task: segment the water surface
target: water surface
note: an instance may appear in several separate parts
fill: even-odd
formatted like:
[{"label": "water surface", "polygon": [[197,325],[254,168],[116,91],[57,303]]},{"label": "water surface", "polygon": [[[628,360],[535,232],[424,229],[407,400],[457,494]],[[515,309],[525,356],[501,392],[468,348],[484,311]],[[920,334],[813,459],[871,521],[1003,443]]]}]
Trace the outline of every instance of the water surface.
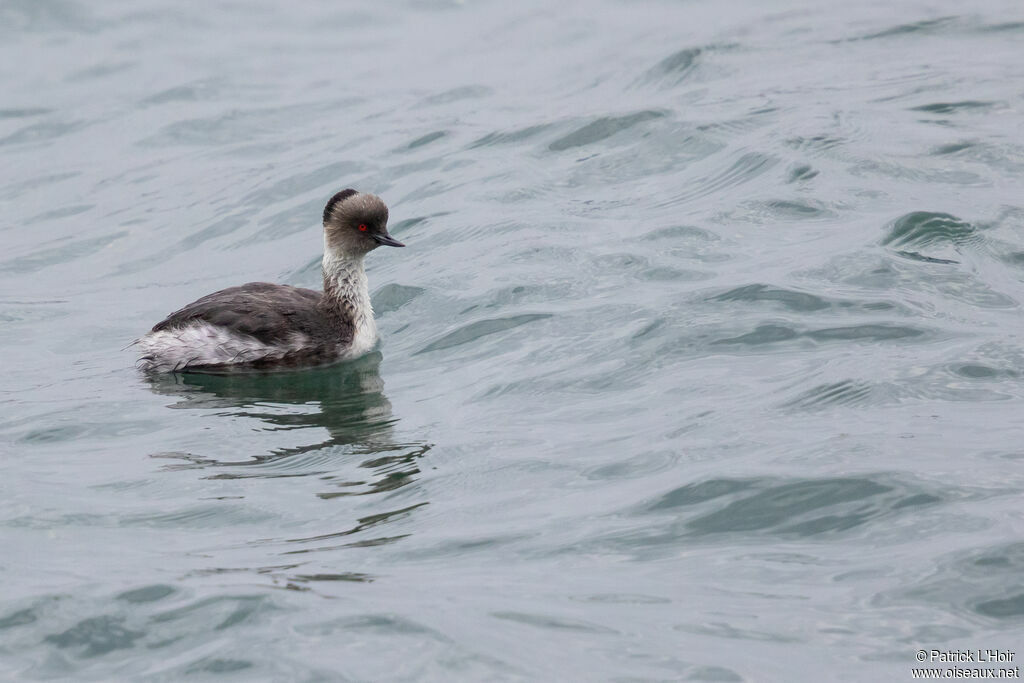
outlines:
[{"label": "water surface", "polygon": [[[1024,440],[1024,207],[1021,203],[1024,13],[1018,3],[656,2],[523,3],[419,1],[392,3],[86,3],[73,0],[10,0],[0,7],[0,352],[0,678],[31,680],[579,680],[828,681],[909,679],[917,649],[1021,648],[1024,620],[1021,444]],[[409,247],[370,254],[369,275],[383,341],[379,352],[347,365],[265,377],[141,376],[125,346],[170,311],[214,289],[261,279],[317,287],[322,204],[347,186],[381,194],[391,205],[391,231]]]}]

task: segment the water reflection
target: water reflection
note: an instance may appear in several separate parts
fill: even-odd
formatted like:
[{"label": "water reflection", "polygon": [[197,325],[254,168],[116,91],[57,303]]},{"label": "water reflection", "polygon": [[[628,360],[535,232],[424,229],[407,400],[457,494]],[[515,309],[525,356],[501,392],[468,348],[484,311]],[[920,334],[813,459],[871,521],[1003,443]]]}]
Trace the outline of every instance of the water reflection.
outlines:
[{"label": "water reflection", "polygon": [[[182,374],[149,376],[146,380],[155,393],[179,397],[172,409],[209,411],[220,417],[253,420],[263,424],[261,444],[273,443],[239,461],[181,452],[158,454],[154,456],[174,460],[166,469],[223,468],[208,479],[232,479],[316,476],[330,483],[331,490],[315,494],[323,499],[388,491],[410,484],[419,472],[417,461],[431,449],[429,443],[397,441],[393,430],[398,421],[387,398],[379,371],[382,354],[374,353],[347,364],[288,373],[242,373],[222,375]],[[350,471],[355,456],[360,474]],[[284,434],[295,431],[294,439]],[[318,436],[310,441],[310,432]]]}]

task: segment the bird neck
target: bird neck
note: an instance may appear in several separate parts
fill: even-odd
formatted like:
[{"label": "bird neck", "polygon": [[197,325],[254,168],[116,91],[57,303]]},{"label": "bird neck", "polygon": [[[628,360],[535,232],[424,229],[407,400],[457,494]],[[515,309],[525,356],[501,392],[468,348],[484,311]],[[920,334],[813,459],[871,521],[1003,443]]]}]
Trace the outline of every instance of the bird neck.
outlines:
[{"label": "bird neck", "polygon": [[364,254],[351,255],[327,249],[323,259],[323,303],[330,315],[339,317],[343,324],[351,325],[357,333],[361,332],[375,335],[375,326],[372,307],[369,296],[367,279],[363,263]]}]

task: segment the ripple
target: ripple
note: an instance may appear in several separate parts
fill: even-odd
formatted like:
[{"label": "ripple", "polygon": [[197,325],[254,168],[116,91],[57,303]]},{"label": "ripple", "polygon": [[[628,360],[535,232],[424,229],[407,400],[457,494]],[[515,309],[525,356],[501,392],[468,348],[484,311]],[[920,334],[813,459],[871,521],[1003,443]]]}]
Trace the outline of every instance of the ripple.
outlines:
[{"label": "ripple", "polygon": [[671,600],[667,598],[642,594],[628,593],[600,593],[596,594],[591,594],[575,596],[570,596],[570,599],[582,602],[588,602],[606,604],[627,604],[640,605],[663,604],[671,603]]},{"label": "ripple", "polygon": [[900,217],[890,224],[888,235],[882,240],[882,245],[923,247],[943,243],[950,243],[959,245],[975,243],[979,240],[976,228],[969,223],[950,214],[916,211]]},{"label": "ripple", "polygon": [[[776,633],[747,629],[741,629],[726,623],[713,623],[696,625],[682,624],[675,626],[675,630],[702,635],[710,635],[731,640],[748,640],[781,643],[788,643],[801,642],[798,638],[780,633]],[[734,680],[729,677],[721,680]]]},{"label": "ripple", "polygon": [[978,363],[965,363],[953,367],[952,370],[955,374],[968,379],[979,379],[1014,378],[1019,376],[1019,372],[1012,370],[1005,370]]},{"label": "ripple", "polygon": [[984,25],[978,28],[981,32],[1017,32],[1024,31],[1024,22],[1018,21],[1013,22],[1002,22]]},{"label": "ripple", "polygon": [[405,148],[409,150],[415,149],[429,144],[448,135],[448,131],[440,130],[419,137],[408,143]]},{"label": "ripple", "polygon": [[715,276],[713,273],[691,270],[686,270],[670,267],[650,267],[642,270],[638,273],[637,278],[644,281],[657,282],[693,282],[711,279]]},{"label": "ripple", "polygon": [[778,111],[772,107],[761,107],[748,112],[741,116],[699,125],[696,130],[709,133],[723,133],[732,138],[761,128],[772,122],[775,117],[768,116]]},{"label": "ripple", "polygon": [[[310,169],[290,174],[281,173],[276,175],[274,182],[256,189],[241,198],[240,205],[270,206],[290,200],[307,193],[324,188],[331,188],[338,182],[338,178],[350,177],[361,171],[362,167],[358,162],[346,161],[337,161]],[[324,204],[324,198],[318,197],[312,203],[317,206]],[[310,216],[306,215],[305,222],[308,227]],[[322,212],[318,211],[311,214],[315,216]],[[325,195],[330,193],[325,191]]]},{"label": "ripple", "polygon": [[0,194],[0,199],[15,199],[24,194],[38,189],[56,185],[62,181],[74,178],[80,176],[81,172],[64,172],[32,177],[12,183],[4,187]]},{"label": "ripple", "polygon": [[0,119],[21,118],[26,118],[49,113],[53,110],[39,107],[25,107],[23,108],[14,108],[0,109]]},{"label": "ripple", "polygon": [[92,255],[103,250],[116,241],[125,237],[130,233],[126,231],[119,231],[91,238],[78,240],[72,240],[58,246],[37,251],[33,253],[0,263],[0,272],[25,273],[34,272],[52,266],[66,263]]},{"label": "ripple", "polygon": [[759,345],[770,344],[793,339],[801,335],[789,326],[769,324],[758,326],[751,332],[738,336],[714,341],[713,344],[728,345]]},{"label": "ripple", "polygon": [[827,152],[844,145],[849,141],[840,137],[829,135],[820,134],[812,136],[798,136],[790,138],[785,141],[786,145],[798,151],[811,152]]},{"label": "ripple", "polygon": [[372,307],[379,316],[398,310],[423,294],[426,290],[420,287],[406,286],[395,283],[389,283],[377,290],[372,297]]},{"label": "ripple", "polygon": [[975,618],[980,617],[997,624],[1018,623],[1024,620],[1024,581],[1020,580],[1024,572],[1024,544],[1013,542],[1005,544],[996,544],[965,552],[955,552],[940,560],[936,571],[932,577],[917,582],[914,587],[889,591],[880,596],[884,602],[904,603],[908,600]]},{"label": "ripple", "polygon": [[552,124],[541,124],[507,132],[494,131],[468,145],[470,149],[507,144],[514,144],[532,138],[543,132],[552,128]]},{"label": "ripple", "polygon": [[410,228],[426,221],[433,217],[447,215],[443,213],[438,213],[431,216],[418,216],[398,221],[391,226],[388,227],[393,234],[400,234]]},{"label": "ripple", "polygon": [[960,142],[937,146],[932,150],[932,154],[939,156],[956,154],[963,151],[968,150],[976,146],[976,143],[964,141],[966,142]]},{"label": "ripple", "polygon": [[919,509],[945,503],[950,497],[901,480],[880,475],[812,478],[781,481],[766,478],[736,479],[720,478],[694,482],[663,494],[650,503],[634,508],[631,517],[644,520],[643,524],[607,535],[597,543],[613,552],[643,552],[644,556],[666,551],[692,552],[695,542],[721,542],[721,537],[778,538],[815,538],[846,534],[897,516],[916,514]]},{"label": "ripple", "polygon": [[7,0],[0,11],[0,33],[17,34],[24,32],[38,32],[61,31],[92,33],[99,29],[100,23],[81,3],[64,0],[50,0],[43,2],[36,0]]},{"label": "ripple", "polygon": [[690,521],[688,526],[699,534],[722,533],[777,528],[782,532],[793,531],[806,535],[847,528],[861,524],[866,520],[860,512],[841,516],[833,513],[802,522],[795,521],[807,514],[837,507],[848,502],[862,502],[890,492],[892,488],[867,479],[836,479],[804,481],[774,486],[731,503],[719,510]]},{"label": "ripple", "polygon": [[675,243],[681,241],[689,243],[708,243],[717,242],[722,239],[712,231],[694,226],[684,225],[677,225],[654,230],[646,234],[644,238],[648,240],[671,240]]},{"label": "ripple", "polygon": [[494,334],[539,320],[553,317],[552,314],[525,314],[504,318],[481,320],[461,327],[445,335],[417,351],[413,355],[441,350],[473,342],[483,337]]},{"label": "ripple", "polygon": [[0,630],[4,630],[34,623],[39,619],[35,611],[32,607],[12,612],[0,618]]},{"label": "ripple", "polygon": [[116,599],[131,603],[148,603],[161,600],[177,592],[175,588],[171,586],[162,584],[155,584],[123,592],[116,596]]},{"label": "ripple", "polygon": [[493,89],[489,87],[481,85],[469,85],[452,89],[424,98],[423,103],[427,105],[437,105],[450,103],[468,99],[481,99],[489,96],[493,94]]},{"label": "ripple", "polygon": [[661,81],[671,85],[676,85],[686,79],[690,73],[696,68],[699,59],[703,52],[700,48],[684,48],[670,55],[651,68],[645,75],[645,79],[649,81]]},{"label": "ripple", "polygon": [[860,40],[867,40],[917,34],[930,34],[944,31],[958,21],[958,17],[952,16],[901,24],[892,27],[881,31],[863,36]]},{"label": "ripple", "polygon": [[757,482],[753,480],[714,479],[688,484],[664,494],[648,506],[645,510],[652,511],[665,510],[694,505],[749,489]]},{"label": "ripple", "polygon": [[49,210],[26,219],[22,225],[31,225],[70,217],[84,213],[94,208],[95,204],[83,204],[61,207]]},{"label": "ripple", "polygon": [[14,323],[37,323],[54,320],[65,317],[70,313],[62,306],[68,302],[60,300],[53,301],[39,300],[41,301],[0,301],[0,322],[9,323],[6,327],[7,332],[14,331]]},{"label": "ripple", "polygon": [[161,105],[170,103],[183,102],[189,103],[213,100],[224,91],[218,79],[205,79],[162,90],[140,100],[140,105],[145,106]]},{"label": "ripple", "polygon": [[[815,280],[822,278],[847,285],[882,291],[887,295],[897,292],[913,292],[926,293],[987,308],[1014,308],[1018,305],[1013,298],[993,290],[978,278],[978,274],[959,270],[951,267],[939,269],[931,265],[925,266],[921,263],[933,263],[927,259],[914,258],[912,263],[905,254],[899,254],[904,258],[897,259],[886,256],[880,258],[866,253],[836,257],[830,265],[820,271],[814,271]],[[914,308],[901,306],[912,312]]]},{"label": "ripple", "polygon": [[803,182],[814,178],[819,175],[819,171],[806,164],[799,164],[791,167],[787,172],[787,177],[786,182],[791,183]]},{"label": "ripple", "polygon": [[612,629],[593,623],[541,614],[510,611],[491,612],[491,616],[507,621],[511,621],[547,630],[570,631],[585,633],[613,635],[619,633]]},{"label": "ripple", "polygon": [[189,674],[200,674],[204,673],[217,674],[222,674],[245,670],[253,666],[252,662],[246,660],[230,659],[215,657],[205,657],[197,660],[190,664],[184,669],[184,673]]},{"label": "ripple", "polygon": [[961,167],[928,167],[917,164],[904,164],[879,159],[875,160],[860,160],[848,169],[851,175],[867,178],[876,177],[888,177],[899,180],[922,184],[952,185],[962,187],[986,187],[991,185],[991,181],[984,176]]},{"label": "ripple", "polygon": [[818,218],[834,217],[834,213],[823,205],[815,202],[800,200],[772,200],[760,204],[774,219],[793,219],[802,220]]},{"label": "ripple", "polygon": [[661,205],[676,204],[717,193],[729,188],[744,184],[762,175],[776,165],[779,161],[775,157],[755,152],[745,152],[733,163],[729,167],[709,176],[695,179],[687,184],[687,189]]},{"label": "ripple", "polygon": [[695,668],[687,675],[687,680],[699,681],[703,681],[707,683],[742,683],[745,679],[738,673],[730,668],[719,666],[700,666]]},{"label": "ripple", "polygon": [[1000,619],[1015,618],[1019,618],[1024,617],[1024,591],[1011,597],[984,601],[977,604],[975,608],[979,614]]},{"label": "ripple", "polygon": [[[169,249],[167,254],[162,254],[156,257],[162,260],[170,254],[193,250],[209,241],[232,234],[243,228],[247,228],[251,225],[254,212],[246,211],[239,214],[231,215],[215,221],[203,228],[182,238],[178,243],[177,248]],[[149,265],[150,256],[139,264],[127,263],[123,264],[121,272],[128,272],[133,265]],[[318,265],[322,262],[319,258]]]},{"label": "ripple", "polygon": [[212,116],[180,120],[166,125],[155,134],[138,142],[139,146],[150,147],[176,146],[183,145],[205,147],[242,143],[250,143],[265,137],[287,122],[297,126],[298,121],[307,120],[316,110],[305,106],[282,106],[273,108],[253,109],[234,109]]},{"label": "ripple", "polygon": [[32,444],[48,444],[74,440],[88,432],[88,428],[83,425],[64,425],[55,427],[47,427],[31,430],[18,439],[19,443]]},{"label": "ripple", "polygon": [[912,111],[916,111],[939,114],[948,114],[957,113],[961,111],[969,111],[983,109],[990,109],[998,103],[983,101],[966,100],[957,102],[939,102],[916,106],[909,109]]},{"label": "ripple", "polygon": [[120,649],[129,649],[135,646],[135,642],[144,637],[145,632],[129,629],[124,626],[125,618],[111,615],[106,615],[82,620],[72,627],[60,633],[48,635],[43,639],[62,649],[76,648],[78,656],[86,658],[101,656]]},{"label": "ripple", "polygon": [[925,334],[924,330],[907,326],[875,324],[864,324],[820,329],[806,332],[806,336],[819,341],[846,340],[860,340],[883,341],[918,337]]},{"label": "ripple", "polygon": [[904,258],[905,258],[923,263],[946,265],[955,265],[960,263],[960,261],[953,259],[949,259],[923,255],[917,252],[905,251],[901,250],[894,252]]},{"label": "ripple", "polygon": [[268,597],[256,595],[249,596],[242,595],[238,596],[220,596],[202,599],[189,605],[159,614],[153,620],[159,622],[169,622],[186,620],[197,624],[201,623],[214,630],[224,630],[237,626],[259,614],[272,609],[272,605]]},{"label": "ripple", "polygon": [[691,532],[700,535],[758,531],[767,531],[784,535],[811,536],[848,530],[862,525],[873,519],[907,507],[907,500],[917,504],[934,503],[941,499],[933,496],[918,500],[919,492],[866,478],[848,477],[847,478],[813,479],[775,485],[742,497],[713,512],[688,520],[687,527]]},{"label": "ripple", "polygon": [[833,307],[832,303],[816,295],[787,289],[777,288],[764,284],[750,284],[733,289],[708,299],[708,301],[732,301],[755,302],[769,301],[777,303],[787,309],[802,312],[813,312]]},{"label": "ripple", "polygon": [[549,144],[549,149],[553,151],[562,151],[595,143],[610,138],[618,133],[650,120],[665,117],[665,112],[649,110],[619,117],[605,117],[597,119]]},{"label": "ripple", "polygon": [[338,573],[302,574],[296,574],[290,578],[294,581],[303,583],[316,582],[342,582],[371,583],[376,579],[372,575],[355,572],[349,572],[347,573]]},{"label": "ripple", "polygon": [[33,124],[22,128],[5,137],[0,139],[0,146],[46,142],[52,141],[84,128],[87,124],[83,121],[74,121],[70,122],[57,122]]},{"label": "ripple", "polygon": [[68,82],[79,82],[102,78],[129,70],[136,67],[138,63],[134,61],[123,61],[119,62],[102,63],[76,71],[65,77]]},{"label": "ripple", "polygon": [[868,383],[852,380],[844,380],[840,382],[819,385],[804,392],[784,404],[783,407],[804,410],[811,410],[829,408],[835,406],[851,406],[865,404],[871,402],[876,387]]},{"label": "ripple", "polygon": [[343,617],[324,622],[299,626],[298,633],[309,636],[327,636],[337,634],[362,633],[403,634],[445,642],[450,641],[443,633],[411,619],[396,614],[380,613],[368,613]]},{"label": "ripple", "polygon": [[239,525],[250,525],[263,523],[273,518],[271,513],[259,511],[248,505],[232,504],[222,500],[221,505],[193,506],[173,511],[135,515],[122,518],[121,523],[127,526],[139,526],[155,528],[230,528]]},{"label": "ripple", "polygon": [[[289,543],[317,543],[327,540],[334,540],[347,537],[378,526],[384,524],[409,518],[411,512],[427,504],[425,501],[399,509],[367,516],[359,519],[357,524],[350,529],[307,537],[285,539]],[[291,551],[295,553],[304,551]]]}]

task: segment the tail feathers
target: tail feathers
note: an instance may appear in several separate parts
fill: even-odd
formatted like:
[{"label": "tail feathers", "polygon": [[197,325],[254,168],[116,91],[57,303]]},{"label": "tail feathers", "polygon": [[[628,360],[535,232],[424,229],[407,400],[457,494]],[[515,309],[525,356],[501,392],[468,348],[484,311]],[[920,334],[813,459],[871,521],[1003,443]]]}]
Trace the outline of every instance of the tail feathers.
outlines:
[{"label": "tail feathers", "polygon": [[308,339],[298,334],[291,345],[275,346],[265,344],[250,336],[236,333],[223,327],[203,322],[198,324],[176,329],[165,329],[149,333],[125,347],[139,346],[141,352],[136,364],[139,369],[148,372],[177,372],[200,366],[206,367],[245,364],[267,359],[282,358],[304,347]]}]

